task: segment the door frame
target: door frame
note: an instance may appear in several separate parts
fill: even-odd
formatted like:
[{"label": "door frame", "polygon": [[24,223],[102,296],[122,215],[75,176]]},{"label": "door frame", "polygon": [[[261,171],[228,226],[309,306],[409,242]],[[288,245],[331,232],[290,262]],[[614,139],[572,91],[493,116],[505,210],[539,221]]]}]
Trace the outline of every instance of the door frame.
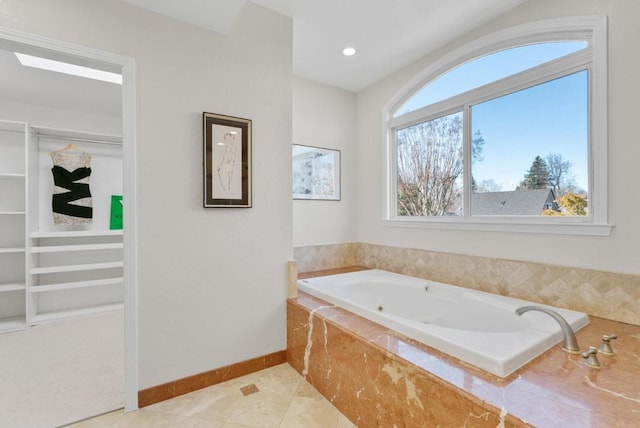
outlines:
[{"label": "door frame", "polygon": [[96,61],[121,70],[123,78],[122,91],[123,182],[123,222],[125,226],[123,235],[124,283],[124,316],[125,412],[138,409],[138,348],[137,285],[138,281],[137,244],[137,172],[136,168],[137,150],[136,85],[136,61],[132,58],[32,34],[13,30],[0,26],[0,40],[17,43],[91,61]]}]

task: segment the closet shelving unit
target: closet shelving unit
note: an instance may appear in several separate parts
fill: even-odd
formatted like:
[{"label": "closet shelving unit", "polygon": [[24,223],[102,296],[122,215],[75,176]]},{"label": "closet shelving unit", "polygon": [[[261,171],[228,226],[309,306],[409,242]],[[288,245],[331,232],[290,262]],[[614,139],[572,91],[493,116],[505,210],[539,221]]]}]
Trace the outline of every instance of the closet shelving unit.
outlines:
[{"label": "closet shelving unit", "polygon": [[[41,181],[32,183],[31,192],[34,204],[39,204],[38,215],[29,216],[30,231],[28,243],[27,292],[27,317],[31,325],[99,312],[123,309],[123,230],[109,230],[109,194],[121,194],[122,184],[112,184],[114,177],[122,177],[121,138],[117,136],[40,127],[31,127],[33,157],[38,159],[39,179],[49,181],[50,160],[47,154],[53,149],[59,149],[67,144],[72,143],[93,154],[90,184],[94,209],[93,223],[80,229],[69,226],[56,226],[52,224],[49,201],[45,208],[42,204],[51,199],[50,185]],[[98,164],[102,161],[110,160],[111,164]],[[100,177],[107,169],[110,173]]]},{"label": "closet shelving unit", "polygon": [[26,286],[26,273],[25,269],[26,255],[26,231],[27,193],[27,123],[8,121],[0,121],[0,332],[8,332],[26,328],[25,298]]},{"label": "closet shelving unit", "polygon": [[122,309],[122,286],[124,286],[122,252],[122,231],[104,232],[69,231],[71,232],[35,232],[30,235],[32,245],[29,251],[32,263],[28,273],[31,281],[28,285],[29,318],[32,325],[55,320],[109,310]]},{"label": "closet shelving unit", "polygon": [[[0,221],[0,333],[17,330],[42,323],[99,312],[122,309],[124,290],[123,265],[123,230],[109,230],[110,194],[122,194],[122,157],[121,138],[117,136],[31,126],[26,123],[0,121]],[[52,189],[50,151],[63,147],[70,142],[92,153],[92,176],[90,180],[95,216],[91,225],[63,226],[53,224],[50,205]]]}]

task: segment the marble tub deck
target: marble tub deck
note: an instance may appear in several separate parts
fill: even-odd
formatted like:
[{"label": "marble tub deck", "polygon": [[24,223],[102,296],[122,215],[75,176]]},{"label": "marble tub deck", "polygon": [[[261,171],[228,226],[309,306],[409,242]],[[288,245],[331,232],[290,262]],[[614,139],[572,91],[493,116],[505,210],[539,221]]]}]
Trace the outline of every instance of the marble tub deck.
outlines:
[{"label": "marble tub deck", "polygon": [[358,426],[403,426],[407,427],[436,426],[526,426],[549,427],[589,426],[596,427],[640,427],[640,327],[590,316],[591,323],[576,334],[581,349],[600,345],[602,335],[616,333],[619,338],[611,342],[616,354],[612,356],[597,355],[603,367],[599,370],[585,366],[582,356],[566,354],[558,344],[506,378],[499,378],[342,309],[300,291],[297,298],[289,298],[287,306],[288,362],[350,419]]}]

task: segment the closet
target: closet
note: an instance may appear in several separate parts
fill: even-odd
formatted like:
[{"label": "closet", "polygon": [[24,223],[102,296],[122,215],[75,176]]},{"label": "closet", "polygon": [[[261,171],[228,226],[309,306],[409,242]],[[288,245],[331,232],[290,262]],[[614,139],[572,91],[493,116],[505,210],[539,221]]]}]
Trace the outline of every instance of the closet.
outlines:
[{"label": "closet", "polygon": [[[122,141],[120,136],[56,129],[9,121],[0,121],[0,240],[0,332],[14,331],[42,323],[99,312],[123,309],[124,291],[123,267],[122,194]],[[69,147],[91,154],[91,173],[89,180],[93,210],[91,222],[86,224],[55,224],[52,211],[52,196],[54,187],[50,152]]]}]

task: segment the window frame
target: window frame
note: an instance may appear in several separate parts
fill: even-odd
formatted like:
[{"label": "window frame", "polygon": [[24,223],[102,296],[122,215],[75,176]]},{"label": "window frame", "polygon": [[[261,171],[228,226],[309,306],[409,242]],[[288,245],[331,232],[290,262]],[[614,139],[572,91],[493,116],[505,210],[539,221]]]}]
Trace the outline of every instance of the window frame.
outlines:
[{"label": "window frame", "polygon": [[[537,233],[552,233],[609,236],[613,226],[608,223],[607,174],[607,47],[606,16],[586,16],[580,17],[560,18],[535,22],[505,29],[485,36],[454,50],[432,63],[402,88],[383,110],[385,190],[384,205],[382,221],[387,226],[436,228],[441,229],[478,230]],[[495,216],[470,216],[470,170],[471,166],[470,145],[470,106],[562,77],[588,69],[588,127],[588,157],[590,210],[588,215],[583,217]],[[465,155],[464,162],[463,216],[457,217],[446,216],[426,217],[397,216],[397,161],[396,130],[455,112],[463,110]],[[452,97],[395,117],[394,113],[411,97],[429,83],[461,64],[494,52],[524,45],[569,40],[583,40],[588,42],[588,46],[581,50]]]}]

